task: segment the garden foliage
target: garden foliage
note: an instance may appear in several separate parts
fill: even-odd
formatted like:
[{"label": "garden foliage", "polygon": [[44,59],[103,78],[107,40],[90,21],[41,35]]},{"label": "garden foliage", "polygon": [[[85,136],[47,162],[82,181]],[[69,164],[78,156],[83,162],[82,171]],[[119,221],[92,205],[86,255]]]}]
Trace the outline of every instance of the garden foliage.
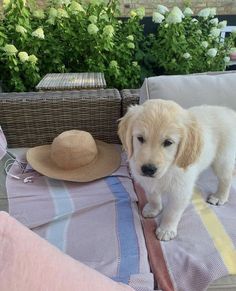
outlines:
[{"label": "garden foliage", "polygon": [[139,88],[144,78],[155,74],[158,68],[162,69],[166,74],[181,74],[208,71],[225,70],[229,60],[229,55],[232,50],[234,33],[222,43],[219,31],[225,26],[226,22],[220,22],[215,16],[216,12],[214,8],[207,8],[200,11],[197,18],[193,17],[191,8],[186,8],[183,12],[176,6],[170,12],[165,6],[159,5],[153,15],[153,21],[159,24],[156,33],[145,36],[140,21],[144,16],[145,11],[142,7],[132,11],[127,19],[120,18],[119,0],[93,0],[89,1],[65,0],[50,0],[44,9],[38,8],[33,0],[4,0],[0,22],[0,78],[3,82],[5,91],[26,91],[33,90],[40,79],[47,73],[68,72],[103,72],[108,86],[120,89],[125,88]]}]

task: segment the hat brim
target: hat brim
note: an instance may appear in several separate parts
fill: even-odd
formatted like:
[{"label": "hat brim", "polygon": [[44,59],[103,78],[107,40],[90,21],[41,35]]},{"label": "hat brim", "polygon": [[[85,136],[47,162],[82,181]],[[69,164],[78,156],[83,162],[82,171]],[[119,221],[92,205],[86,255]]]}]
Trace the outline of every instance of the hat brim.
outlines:
[{"label": "hat brim", "polygon": [[48,177],[67,181],[82,182],[87,182],[102,178],[109,175],[117,169],[120,165],[121,160],[120,155],[115,145],[106,143],[95,139],[98,151],[97,158],[85,166],[76,169],[70,170],[66,170],[59,167],[55,164],[51,158],[50,153],[51,149],[51,145],[44,145],[35,147],[28,150],[26,156],[27,160],[31,167],[40,173]]}]

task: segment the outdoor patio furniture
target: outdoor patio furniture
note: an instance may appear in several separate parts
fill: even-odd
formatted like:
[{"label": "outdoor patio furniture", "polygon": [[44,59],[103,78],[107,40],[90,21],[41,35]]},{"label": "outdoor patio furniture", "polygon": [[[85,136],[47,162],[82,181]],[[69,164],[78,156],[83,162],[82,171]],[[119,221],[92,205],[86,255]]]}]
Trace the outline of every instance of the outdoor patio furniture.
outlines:
[{"label": "outdoor patio furniture", "polygon": [[84,73],[54,73],[46,74],[41,81],[37,84],[36,89],[39,90],[43,91],[50,90],[70,90],[91,89],[106,88],[106,81],[103,73],[95,72],[86,72]]},{"label": "outdoor patio furniture", "polygon": [[[203,290],[199,284],[205,284],[205,290],[235,291],[236,277],[228,275],[230,270],[225,268],[224,276],[217,268],[222,266],[223,262],[206,234],[205,229],[201,229],[202,233],[195,232],[196,238],[189,234],[194,231],[193,222],[201,224],[200,220],[188,215],[195,213],[191,204],[181,225],[180,236],[173,241],[167,243],[158,241],[155,236],[155,221],[151,219],[144,219],[141,214],[141,210],[145,202],[145,196],[133,181],[127,166],[126,157],[123,153],[121,167],[115,175],[92,185],[96,187],[91,190],[87,184],[64,183],[59,180],[50,180],[43,176],[36,178],[34,183],[25,184],[20,181],[5,177],[4,183],[0,184],[0,202],[4,200],[1,196],[5,189],[5,183],[12,196],[8,199],[10,214],[37,233],[44,237],[48,235],[53,240],[51,233],[46,231],[48,226],[61,233],[61,224],[68,232],[67,241],[69,246],[67,250],[69,255],[95,268],[105,275],[110,275],[113,270],[119,270],[119,277],[110,277],[115,280],[127,283],[136,290],[152,291],[159,288],[166,291],[180,290],[183,285],[192,283],[191,288],[181,289],[195,291]],[[96,138],[113,143],[120,143],[117,134],[118,119],[124,115],[128,106],[136,104],[150,98],[174,99],[183,102],[184,108],[199,102],[212,105],[214,96],[222,100],[221,105],[235,107],[234,95],[230,100],[221,96],[233,94],[235,83],[231,84],[230,72],[214,74],[205,74],[185,76],[164,76],[146,80],[142,89],[124,89],[120,91],[113,89],[105,89],[70,91],[10,93],[0,93],[0,124],[6,137],[9,147],[29,147],[51,142],[55,136],[65,130],[72,129],[81,129],[91,132]],[[205,194],[217,183],[209,171],[199,182]],[[135,240],[135,232],[123,231],[132,223],[139,235],[138,243],[130,239],[131,235]],[[192,246],[202,250],[200,260],[195,260],[196,253],[188,251]],[[45,204],[50,202],[49,220],[45,220]],[[216,90],[207,80],[211,77],[221,87]],[[231,195],[233,200],[224,207],[235,209],[235,195]],[[112,233],[113,242],[103,236],[104,228],[107,234]],[[96,236],[90,229],[95,226],[101,230]],[[204,257],[205,244],[211,247],[209,252]],[[64,208],[58,209],[59,205],[69,207],[65,216]],[[155,280],[156,284],[153,289],[143,287],[152,285]],[[22,149],[12,149],[13,154],[19,150],[22,158]],[[117,215],[111,214],[110,210],[115,208]],[[63,204],[58,202],[58,197],[63,198]],[[102,224],[98,219],[98,215],[104,219]],[[117,233],[113,225],[113,221],[118,228]],[[212,261],[208,258],[216,258],[217,262]],[[104,249],[104,239],[108,244]],[[222,239],[222,245],[226,246],[226,242]],[[108,263],[108,253],[112,258]],[[128,263],[132,263],[132,273]],[[43,196],[45,189],[50,190]],[[236,190],[234,182],[232,192]],[[114,194],[106,193],[110,189]],[[206,287],[207,282],[211,282],[210,286]],[[32,211],[33,202],[36,209]],[[4,174],[4,166],[0,168]],[[208,207],[204,200],[204,207]],[[234,227],[231,232],[235,233]]]}]

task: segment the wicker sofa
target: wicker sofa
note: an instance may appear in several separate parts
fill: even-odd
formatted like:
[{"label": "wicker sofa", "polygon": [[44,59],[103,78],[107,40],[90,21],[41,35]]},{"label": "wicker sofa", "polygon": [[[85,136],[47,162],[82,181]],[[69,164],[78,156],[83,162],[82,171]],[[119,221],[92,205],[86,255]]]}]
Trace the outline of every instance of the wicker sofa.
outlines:
[{"label": "wicker sofa", "polygon": [[[6,136],[9,147],[30,147],[47,143],[50,143],[55,136],[65,130],[77,128],[91,132],[96,138],[112,143],[119,143],[119,139],[117,135],[117,120],[124,115],[129,105],[139,103],[140,89],[126,89],[119,91],[115,89],[99,89],[97,90],[65,91],[43,92],[11,93],[0,93],[0,124]],[[235,277],[228,277],[212,285],[208,290],[235,290],[236,286]]]},{"label": "wicker sofa", "polygon": [[97,90],[65,91],[32,92],[22,93],[0,93],[0,123],[7,138],[9,147],[29,147],[46,143],[50,143],[55,136],[63,131],[73,128],[79,128],[90,132],[97,138],[108,142],[115,143],[119,142],[117,135],[117,121],[121,115],[121,97],[119,91],[115,89],[101,89]]}]

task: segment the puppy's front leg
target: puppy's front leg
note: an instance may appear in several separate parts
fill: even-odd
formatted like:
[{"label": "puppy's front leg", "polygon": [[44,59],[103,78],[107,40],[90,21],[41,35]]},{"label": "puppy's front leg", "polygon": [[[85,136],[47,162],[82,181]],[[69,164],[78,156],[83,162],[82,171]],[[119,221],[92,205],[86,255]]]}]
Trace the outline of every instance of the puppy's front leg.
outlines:
[{"label": "puppy's front leg", "polygon": [[192,192],[192,189],[184,190],[182,188],[182,192],[181,192],[177,190],[176,189],[174,193],[167,193],[170,194],[166,207],[164,207],[163,214],[161,221],[160,226],[157,228],[156,233],[158,239],[161,240],[167,241],[173,239],[177,234],[177,227],[182,215],[190,200]]},{"label": "puppy's front leg", "polygon": [[155,192],[148,195],[148,202],[144,207],[142,211],[143,216],[146,218],[151,218],[156,216],[160,213],[162,209],[162,205],[161,194],[157,193],[159,192]]}]

